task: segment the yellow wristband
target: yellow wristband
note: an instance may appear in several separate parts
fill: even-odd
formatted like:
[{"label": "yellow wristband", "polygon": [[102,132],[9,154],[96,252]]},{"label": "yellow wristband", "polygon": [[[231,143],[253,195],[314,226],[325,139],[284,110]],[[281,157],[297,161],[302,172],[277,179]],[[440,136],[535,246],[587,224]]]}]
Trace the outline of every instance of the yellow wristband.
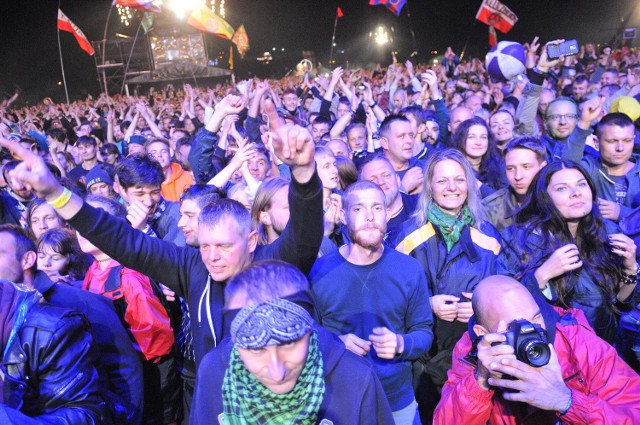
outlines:
[{"label": "yellow wristband", "polygon": [[55,200],[51,201],[46,202],[54,208],[57,209],[64,207],[70,200],[72,196],[72,192],[67,188],[64,188],[62,194],[58,196]]}]

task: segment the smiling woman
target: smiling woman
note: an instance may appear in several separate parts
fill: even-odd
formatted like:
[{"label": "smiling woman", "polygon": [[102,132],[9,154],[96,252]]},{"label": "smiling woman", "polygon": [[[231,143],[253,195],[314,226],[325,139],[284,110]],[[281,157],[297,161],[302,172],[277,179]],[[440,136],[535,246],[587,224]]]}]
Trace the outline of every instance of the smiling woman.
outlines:
[{"label": "smiling woman", "polygon": [[594,201],[596,191],[591,178],[579,165],[570,161],[555,161],[543,168],[535,178],[529,188],[526,201],[515,217],[516,225],[503,233],[506,248],[499,262],[514,276],[527,286],[532,293],[545,297],[553,305],[581,308],[598,335],[609,342],[613,341],[617,327],[619,308],[623,303],[630,302],[635,288],[638,269],[635,258],[636,246],[613,222],[604,222],[597,205]]},{"label": "smiling woman", "polygon": [[431,296],[430,300],[435,319],[434,331],[435,340],[430,353],[429,369],[443,371],[439,376],[431,376],[433,386],[441,386],[446,380],[445,371],[451,366],[451,349],[465,331],[471,314],[471,299],[474,288],[482,279],[496,272],[497,257],[501,248],[497,231],[487,222],[482,207],[473,168],[462,153],[454,148],[437,152],[428,160],[424,173],[423,191],[412,222],[404,227],[397,240],[396,249],[417,259],[425,268]]}]

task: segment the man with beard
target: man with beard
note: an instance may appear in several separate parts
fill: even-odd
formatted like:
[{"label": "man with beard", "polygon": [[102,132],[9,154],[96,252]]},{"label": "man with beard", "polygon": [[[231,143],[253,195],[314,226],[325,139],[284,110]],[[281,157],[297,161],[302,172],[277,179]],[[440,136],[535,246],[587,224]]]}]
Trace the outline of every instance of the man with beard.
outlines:
[{"label": "man with beard", "polygon": [[7,188],[4,190],[0,190],[0,224],[14,224],[27,229],[27,211],[29,203],[36,197],[30,189],[9,177],[9,173],[19,165],[20,161],[13,160],[6,163],[2,168],[2,178],[7,182]]},{"label": "man with beard", "polygon": [[351,242],[317,260],[310,274],[318,321],[322,326],[339,335],[348,350],[367,358],[372,362],[380,380],[392,410],[396,424],[420,424],[412,382],[412,362],[429,349],[433,338],[428,286],[422,268],[415,260],[392,249],[384,249],[382,239],[386,231],[388,215],[384,192],[374,182],[360,181],[349,186],[343,195],[343,219],[346,223]]},{"label": "man with beard", "polygon": [[394,241],[401,228],[403,223],[410,218],[416,207],[418,200],[418,195],[409,195],[400,191],[400,179],[390,162],[382,155],[376,155],[368,158],[362,166],[360,173],[359,179],[365,181],[370,181],[378,185],[385,194],[385,200],[387,207],[388,213],[386,241]]}]

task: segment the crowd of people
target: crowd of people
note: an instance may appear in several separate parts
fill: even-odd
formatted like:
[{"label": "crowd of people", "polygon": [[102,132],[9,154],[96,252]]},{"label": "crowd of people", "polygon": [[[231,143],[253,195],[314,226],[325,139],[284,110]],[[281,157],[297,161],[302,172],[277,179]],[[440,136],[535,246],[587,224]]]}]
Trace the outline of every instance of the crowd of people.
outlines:
[{"label": "crowd of people", "polygon": [[640,49],[582,46],[579,55],[549,59],[546,45],[536,38],[526,46],[526,73],[510,82],[493,79],[479,59],[462,60],[449,48],[440,64],[393,63],[371,69],[335,69],[325,73],[304,72],[278,80],[253,79],[204,87],[166,85],[131,96],[104,94],[60,105],[47,98],[35,106],[21,106],[18,93],[0,104],[1,161],[0,226],[1,423],[154,424],[475,424],[640,423],[640,271],[637,246],[640,241],[640,116]]}]

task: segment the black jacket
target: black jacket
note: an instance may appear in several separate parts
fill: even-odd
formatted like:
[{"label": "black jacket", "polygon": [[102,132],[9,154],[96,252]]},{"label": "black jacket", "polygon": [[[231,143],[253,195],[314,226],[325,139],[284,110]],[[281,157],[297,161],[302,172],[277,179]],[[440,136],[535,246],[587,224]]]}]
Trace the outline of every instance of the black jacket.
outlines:
[{"label": "black jacket", "polygon": [[38,271],[32,284],[50,304],[60,307],[75,310],[83,314],[90,324],[94,343],[93,345],[97,360],[95,365],[98,373],[101,390],[117,424],[140,424],[143,401],[143,383],[142,360],[140,356],[136,351],[127,332],[122,325],[110,299],[87,291],[61,284],[57,285],[51,281],[45,273]]},{"label": "black jacket", "polygon": [[25,425],[38,424],[50,424],[99,425],[112,423],[106,405],[100,394],[98,378],[91,349],[92,339],[89,324],[80,313],[39,302],[30,309],[24,323],[18,331],[17,336],[7,348],[2,360],[1,368],[5,375],[3,388],[4,404],[0,404],[0,423]]},{"label": "black jacket", "polygon": [[[209,274],[198,249],[191,247],[179,247],[174,244],[150,237],[130,226],[126,221],[112,216],[85,203],[80,211],[68,222],[79,232],[101,250],[124,266],[140,272],[166,285],[189,303],[196,367],[205,354],[223,339],[224,282],[209,281]],[[279,238],[271,244],[257,247],[252,260],[278,259],[291,263],[307,275],[317,257],[323,234],[322,186],[316,171],[308,183],[300,184],[292,180],[289,191],[290,220]]]}]

